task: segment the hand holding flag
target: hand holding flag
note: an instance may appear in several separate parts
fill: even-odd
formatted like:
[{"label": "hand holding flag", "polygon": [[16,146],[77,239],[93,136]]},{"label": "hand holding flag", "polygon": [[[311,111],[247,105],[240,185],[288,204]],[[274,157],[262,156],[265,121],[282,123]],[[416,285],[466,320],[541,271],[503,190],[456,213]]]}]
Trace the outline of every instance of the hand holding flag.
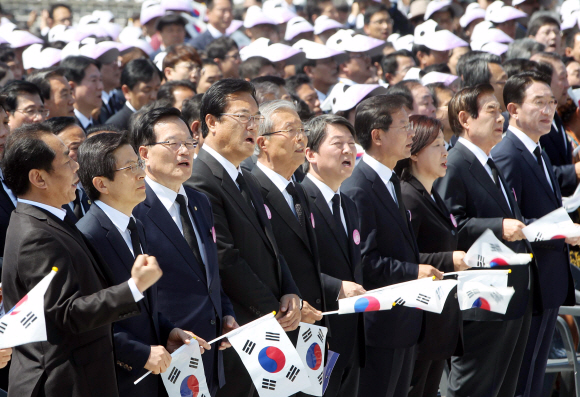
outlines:
[{"label": "hand holding flag", "polygon": [[517,265],[525,265],[529,263],[532,258],[531,254],[517,254],[501,242],[490,229],[487,229],[473,244],[465,255],[464,262],[470,267],[476,267],[493,268],[498,266]]},{"label": "hand holding flag", "polygon": [[209,390],[206,381],[203,363],[200,351],[200,347],[196,339],[192,339],[189,343],[183,345],[172,353],[172,360],[169,369],[161,375],[164,385],[170,397],[192,396],[205,397],[210,397]]},{"label": "hand holding flag", "polygon": [[[522,229],[523,232],[529,241],[533,242],[564,238],[566,239],[580,237],[580,225],[574,224],[564,207],[561,207],[556,210],[551,212]],[[576,243],[575,240],[570,243]]]},{"label": "hand holding flag", "polygon": [[327,328],[301,322],[296,346],[296,350],[301,359],[307,374],[310,380],[310,386],[302,390],[303,393],[321,397],[323,394],[324,372],[325,366],[325,351]]}]

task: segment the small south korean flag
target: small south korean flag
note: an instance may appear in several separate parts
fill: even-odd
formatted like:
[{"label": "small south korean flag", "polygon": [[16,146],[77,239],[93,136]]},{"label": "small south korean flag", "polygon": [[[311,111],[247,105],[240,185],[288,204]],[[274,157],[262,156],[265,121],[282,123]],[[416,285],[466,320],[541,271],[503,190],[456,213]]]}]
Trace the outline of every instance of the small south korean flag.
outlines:
[{"label": "small south korean flag", "polygon": [[241,332],[234,333],[227,338],[239,355],[250,375],[260,397],[287,397],[305,389],[311,384],[299,355],[284,331],[272,313],[255,321],[255,325],[247,324],[243,327]]},{"label": "small south korean flag", "polygon": [[296,349],[305,367],[305,370],[310,380],[310,386],[302,391],[303,393],[315,396],[323,396],[323,390],[324,374],[325,362],[324,364],[327,328],[300,322],[299,336],[296,345]]},{"label": "small south korean flag", "polygon": [[[209,391],[206,381],[202,359],[198,342],[194,339],[190,339],[190,343],[182,346],[171,354],[172,360],[169,367],[161,376],[169,397],[211,397]],[[206,354],[212,354],[211,351]]]},{"label": "small south korean flag", "polygon": [[53,267],[51,272],[47,275],[32,289],[8,312],[0,319],[0,349],[17,346],[29,343],[46,341],[47,337],[45,321],[44,304],[44,296],[48,288],[58,269]]}]

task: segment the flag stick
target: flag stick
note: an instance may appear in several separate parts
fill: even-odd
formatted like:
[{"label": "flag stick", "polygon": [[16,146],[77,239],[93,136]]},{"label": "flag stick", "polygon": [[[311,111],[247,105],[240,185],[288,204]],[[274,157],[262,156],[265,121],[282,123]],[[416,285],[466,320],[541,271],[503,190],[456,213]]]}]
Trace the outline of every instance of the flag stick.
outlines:
[{"label": "flag stick", "polygon": [[336,311],[332,311],[324,312],[322,314],[323,316],[328,315],[334,314],[338,314],[339,312],[337,309]]},{"label": "flag stick", "polygon": [[[508,274],[512,272],[512,270],[510,269],[501,269],[493,270],[489,269],[491,270],[475,270],[480,274],[501,274],[499,273]],[[461,272],[452,272],[444,273],[444,275],[457,275],[474,274],[474,273],[463,271],[459,271]]]}]

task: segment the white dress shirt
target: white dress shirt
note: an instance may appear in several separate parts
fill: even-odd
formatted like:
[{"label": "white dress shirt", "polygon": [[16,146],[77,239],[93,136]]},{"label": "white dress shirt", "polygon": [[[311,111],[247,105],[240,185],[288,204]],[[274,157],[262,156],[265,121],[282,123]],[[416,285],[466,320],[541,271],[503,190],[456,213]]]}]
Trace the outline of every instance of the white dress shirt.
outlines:
[{"label": "white dress shirt", "polygon": [[[539,142],[535,143],[530,137],[520,130],[510,125],[508,128],[526,147],[532,155],[537,162],[534,150],[538,147],[540,147]],[[542,157],[543,170],[549,185],[553,191],[554,189],[545,163]]]},{"label": "white dress shirt", "polygon": [[125,103],[128,108],[134,113],[137,111],[132,105],[129,101],[126,101]]},{"label": "white dress shirt", "polygon": [[206,26],[207,30],[211,35],[214,39],[216,39],[222,37],[223,35],[220,31],[211,25],[211,23],[208,23]]},{"label": "white dress shirt", "polygon": [[239,167],[235,167],[232,163],[208,145],[204,144],[200,151],[204,150],[218,161],[224,168],[239,189],[239,187],[236,181],[238,174],[241,173],[241,169]]},{"label": "white dress shirt", "polygon": [[[487,155],[483,150],[474,144],[463,137],[459,137],[457,142],[461,142],[467,149],[471,151],[482,165],[487,172],[491,179],[495,184],[491,168],[487,163],[488,159],[493,157]],[[500,179],[500,183],[504,197],[511,211],[511,206],[504,186]]]},{"label": "white dress shirt", "polygon": [[[342,201],[340,194],[340,188],[335,192],[327,185],[323,182],[318,179],[314,176],[308,172],[307,176],[318,188],[321,192],[324,198],[330,209],[330,211],[334,216],[333,209],[333,205],[332,200],[335,194],[339,194],[340,202]],[[348,233],[344,212],[341,204],[340,207],[340,215],[343,227],[348,236]]]},{"label": "white dress shirt", "polygon": [[284,178],[284,177],[270,169],[266,166],[262,164],[258,161],[255,165],[262,170],[265,174],[280,191],[284,197],[288,204],[292,212],[296,215],[293,198],[286,189],[287,187],[292,181]]},{"label": "white dress shirt", "polygon": [[0,168],[0,180],[4,189],[8,195],[15,207],[16,207],[17,203],[17,198],[11,190],[4,182],[4,178],[2,170]]},{"label": "white dress shirt", "polygon": [[394,171],[392,170],[369,155],[365,155],[362,159],[365,163],[371,167],[379,176],[387,188],[393,199],[398,206],[398,203],[394,186],[390,179]]},{"label": "white dress shirt", "polygon": [[[43,209],[49,212],[55,216],[62,221],[63,221],[66,216],[66,212],[64,209],[60,208],[53,207],[45,204],[33,201],[22,199],[18,199],[18,201],[27,204]],[[131,277],[128,281],[128,285],[132,293],[132,295],[135,301],[136,302],[140,301],[144,297],[137,287],[133,279]]]},{"label": "white dress shirt", "polygon": [[129,249],[135,258],[135,253],[133,249],[131,237],[131,232],[128,228],[129,223],[131,218],[135,219],[133,216],[129,217],[125,214],[110,206],[99,200],[94,202],[107,216],[115,226],[118,230],[126,244]]},{"label": "white dress shirt", "polygon": [[[183,228],[180,217],[180,208],[176,200],[178,194],[184,196],[186,205],[189,202],[183,185],[181,185],[178,193],[154,181],[147,176],[145,178],[147,183],[160,200],[162,204],[167,210],[172,219],[173,219],[182,235],[183,235]],[[206,264],[207,260],[205,249],[196,224],[188,207],[187,211],[195,233],[202,261]]]},{"label": "white dress shirt", "polygon": [[86,129],[88,125],[93,123],[93,121],[92,117],[90,118],[85,117],[84,115],[75,108],[74,111],[74,113],[77,118],[82,125],[83,129]]},{"label": "white dress shirt", "polygon": [[107,105],[108,105],[109,101],[113,94],[114,90],[112,90],[109,92],[107,92],[103,90],[102,93],[101,97],[103,102]]}]

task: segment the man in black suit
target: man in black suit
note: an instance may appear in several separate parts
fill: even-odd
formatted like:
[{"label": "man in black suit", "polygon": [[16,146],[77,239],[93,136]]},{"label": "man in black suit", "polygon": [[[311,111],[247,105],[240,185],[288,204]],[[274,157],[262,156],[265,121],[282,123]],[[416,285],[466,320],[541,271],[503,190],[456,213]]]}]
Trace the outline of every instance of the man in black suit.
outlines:
[{"label": "man in black suit", "polygon": [[[353,126],[342,117],[333,115],[323,115],[313,119],[306,125],[310,130],[306,152],[309,168],[308,174],[301,185],[309,196],[310,206],[314,218],[316,238],[319,249],[323,254],[319,257],[326,300],[327,310],[338,310],[338,299],[359,295],[365,292],[362,283],[360,240],[355,240],[356,234],[360,232],[356,207],[353,201],[340,191],[340,186],[344,180],[350,176],[355,164],[356,152]],[[325,395],[329,397],[348,397],[357,395],[358,389],[360,366],[364,365],[364,329],[362,314],[339,316],[328,316],[326,320],[333,332],[329,340],[329,349],[340,354],[331,376]]]},{"label": "man in black suit", "polygon": [[[190,130],[176,108],[156,108],[144,114],[132,126],[130,137],[133,146],[145,162],[146,172],[146,199],[134,209],[133,214],[143,223],[149,252],[157,256],[166,277],[158,284],[159,309],[174,325],[193,332],[206,340],[210,340],[237,327],[232,306],[222,288],[219,273],[213,214],[210,202],[204,194],[182,185],[190,177],[193,158],[193,149],[195,145]],[[230,346],[227,341],[222,341],[216,349],[202,356],[208,386],[212,396],[225,382],[223,370],[222,350]]]},{"label": "man in black suit", "polygon": [[[521,230],[524,226],[517,202],[512,189],[498,170],[489,154],[493,146],[501,140],[504,120],[492,86],[487,84],[464,88],[453,97],[449,105],[450,126],[459,139],[448,157],[446,175],[435,182],[435,188],[458,223],[458,250],[467,251],[480,235],[489,229],[511,249],[519,253],[532,252]],[[530,286],[533,282],[529,265],[511,266],[508,284],[516,289],[504,316],[477,308],[463,312],[464,340],[464,356],[452,358],[448,396],[514,396],[517,379],[526,344],[531,318]]]},{"label": "man in black suit", "polygon": [[[116,134],[101,134],[92,138],[80,147],[79,154],[79,179],[85,183],[88,193],[95,204],[83,219],[76,224],[79,229],[104,258],[114,278],[114,282],[122,282],[130,273],[131,265],[137,255],[148,252],[143,225],[131,215],[134,207],[145,199],[144,164],[138,157],[125,136]],[[162,315],[158,309],[156,284],[146,291],[144,299],[139,303],[141,312],[139,316],[114,323],[114,335],[117,383],[120,397],[138,395],[144,397],[167,396],[160,377],[153,376],[147,377],[135,386],[133,382],[148,370],[157,375],[167,369],[171,361],[170,353],[194,335],[177,328]],[[203,339],[196,337],[202,348],[211,348]]]},{"label": "man in black suit", "polygon": [[302,294],[303,306],[301,313],[301,322],[321,324],[323,317],[320,311],[326,311],[325,296],[321,279],[318,249],[314,230],[315,226],[305,192],[299,184],[292,181],[293,172],[303,163],[308,132],[304,128],[293,103],[282,100],[276,100],[260,106],[260,112],[265,120],[260,126],[256,144],[259,151],[257,163],[252,172],[259,184],[263,200],[269,211],[269,217],[276,241],[284,242],[279,249],[287,263],[293,278]]},{"label": "man in black suit", "polygon": [[40,90],[35,84],[26,81],[14,80],[9,83],[0,89],[0,94],[5,96],[4,107],[8,117],[8,125],[13,130],[25,124],[39,123],[46,120],[48,112],[44,105]]},{"label": "man in black suit", "polygon": [[[216,83],[204,94],[200,114],[204,144],[196,159],[188,185],[206,194],[211,201],[215,224],[220,272],[224,289],[232,301],[238,321],[243,325],[273,311],[277,312],[276,316],[281,326],[287,331],[292,331],[299,326],[301,302],[298,290],[286,262],[279,251],[257,182],[251,174],[240,170],[240,163],[253,153],[261,118],[252,84],[244,80],[226,79]],[[226,352],[226,386],[218,392],[218,396],[248,396],[248,390],[253,388],[251,380],[239,357],[233,352]]]},{"label": "man in black suit", "polygon": [[226,35],[226,31],[233,19],[233,15],[232,11],[233,5],[231,0],[211,0],[207,2],[207,12],[208,22],[206,31],[193,39],[188,43],[199,51],[204,51],[211,42]]},{"label": "man in black suit", "polygon": [[115,114],[106,121],[106,124],[113,124],[120,128],[125,130],[129,128],[129,122],[132,114],[139,110],[144,106],[156,100],[161,82],[162,74],[153,62],[147,59],[135,59],[126,64],[121,74],[121,88],[126,100],[124,106]]},{"label": "man in black suit", "polygon": [[160,278],[162,273],[154,257],[144,255],[137,258],[132,267],[129,280],[117,285],[100,255],[77,229],[61,207],[73,199],[77,180],[78,164],[68,156],[68,150],[61,140],[44,124],[26,125],[13,132],[7,143],[3,163],[5,181],[18,198],[18,204],[12,215],[7,235],[2,282],[5,307],[12,307],[40,281],[54,267],[59,268],[44,297],[47,341],[32,343],[16,347],[10,373],[9,394],[17,396],[118,396],[113,351],[112,323],[139,314],[138,301],[144,298],[142,294]]},{"label": "man in black suit", "polygon": [[[9,187],[7,187],[4,181],[4,176],[2,171],[0,168],[0,246],[0,250],[3,254],[5,244],[6,236],[11,214],[16,207],[17,201],[16,197]],[[10,133],[10,128],[7,122],[9,117],[4,109],[5,102],[4,104],[5,97],[0,94],[0,159],[2,158],[6,141]],[[0,260],[0,272],[2,265]]]},{"label": "man in black suit", "polygon": [[[563,196],[569,196],[573,194],[580,178],[580,163],[573,164],[573,150],[571,142],[569,141],[562,121],[556,111],[553,119],[550,132],[544,135],[540,138],[540,143],[543,149],[546,153],[551,161],[554,173],[559,183],[561,192]],[[550,65],[552,70],[551,81],[551,88],[556,100],[560,104],[564,104],[568,98],[567,90],[569,87],[566,68],[559,55],[553,53],[541,52],[533,55],[531,60],[544,64]]]},{"label": "man in black suit", "polygon": [[[553,116],[556,109],[556,100],[550,88],[550,81],[545,75],[531,72],[514,75],[508,80],[504,97],[510,113],[510,126],[505,137],[492,151],[496,163],[509,185],[513,188],[526,223],[530,223],[562,206],[562,199],[558,182],[553,172],[550,161],[539,145],[540,137],[549,133]],[[539,291],[526,348],[518,380],[517,396],[539,396],[541,393],[548,355],[560,305],[575,305],[574,290],[567,243],[577,244],[579,238],[571,238],[537,242],[531,242],[539,272]]]},{"label": "man in black suit", "polygon": [[[419,253],[406,210],[402,201],[399,179],[392,170],[399,160],[409,157],[412,140],[414,133],[404,106],[405,100],[400,95],[380,95],[365,100],[358,105],[355,117],[356,137],[366,153],[349,178],[343,183],[344,193],[356,203],[361,231],[355,237],[360,243],[362,259],[363,285],[366,291],[398,283],[431,276],[442,277],[442,273],[430,265],[419,264]],[[420,336],[423,314],[417,310],[399,306],[391,310],[365,313],[366,360],[365,368],[361,369],[358,396],[400,397],[408,395],[417,344]]]}]

